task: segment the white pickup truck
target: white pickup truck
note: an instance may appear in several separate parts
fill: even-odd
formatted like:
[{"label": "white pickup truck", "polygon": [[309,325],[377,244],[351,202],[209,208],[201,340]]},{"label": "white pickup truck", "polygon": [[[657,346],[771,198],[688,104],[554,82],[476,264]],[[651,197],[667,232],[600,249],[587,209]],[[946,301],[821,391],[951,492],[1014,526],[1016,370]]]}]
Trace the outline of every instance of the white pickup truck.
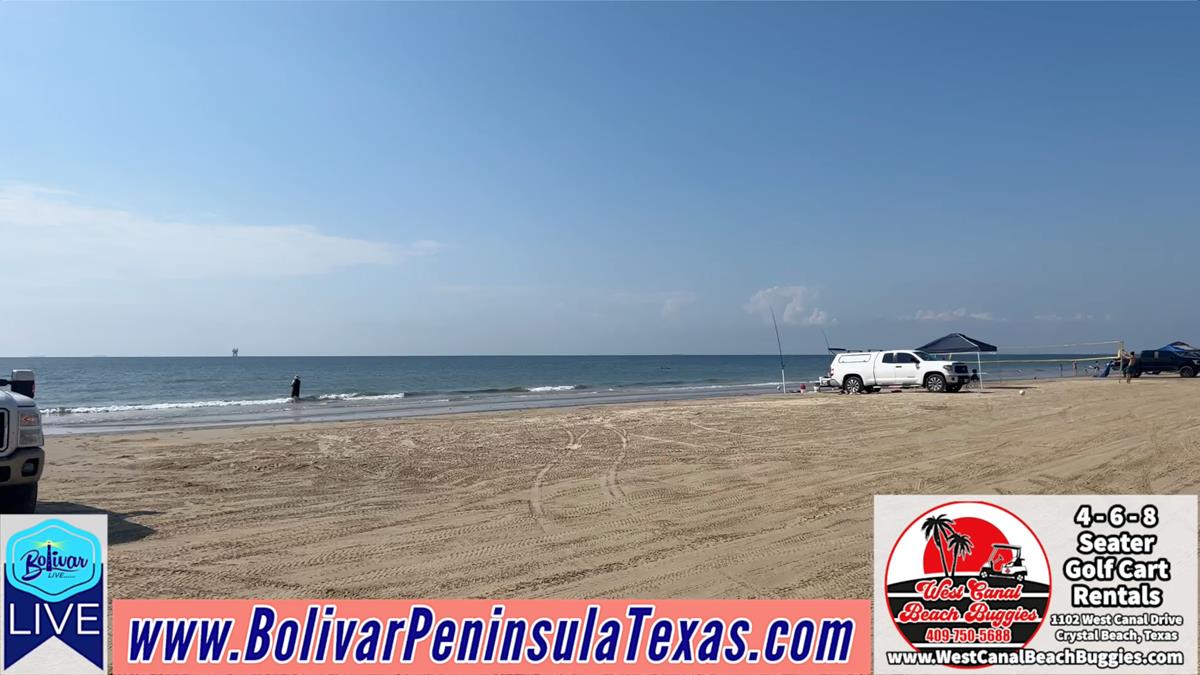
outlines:
[{"label": "white pickup truck", "polygon": [[34,513],[38,496],[38,483],[44,467],[45,457],[40,413],[33,399],[35,388],[34,373],[29,370],[14,370],[10,379],[0,378],[0,513]]},{"label": "white pickup truck", "polygon": [[910,350],[888,350],[881,351],[838,353],[833,359],[828,376],[832,383],[848,393],[865,393],[873,391],[882,386],[922,386],[932,392],[957,392],[972,378],[965,363],[940,360],[922,351]]}]

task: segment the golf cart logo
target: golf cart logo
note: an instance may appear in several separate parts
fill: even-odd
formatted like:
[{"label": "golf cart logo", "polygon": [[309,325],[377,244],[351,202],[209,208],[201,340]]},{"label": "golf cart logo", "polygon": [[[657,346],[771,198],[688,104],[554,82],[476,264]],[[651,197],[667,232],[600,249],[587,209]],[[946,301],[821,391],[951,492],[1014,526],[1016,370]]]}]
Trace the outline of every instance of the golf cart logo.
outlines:
[{"label": "golf cart logo", "polygon": [[979,577],[983,579],[1001,577],[1011,578],[1018,582],[1023,582],[1027,576],[1027,572],[1021,546],[1007,544],[993,543],[992,548],[992,557],[979,569]]},{"label": "golf cart logo", "polygon": [[100,542],[95,535],[56,519],[46,521],[36,526],[14,534],[8,541],[5,570],[7,581],[14,587],[48,602],[58,602],[96,586],[101,580]]},{"label": "golf cart logo", "polygon": [[1012,652],[1023,648],[1043,625],[1051,594],[1050,563],[1036,534],[1015,514],[987,502],[951,502],[930,509],[913,520],[898,538],[886,563],[884,584],[887,609],[898,631],[916,651],[969,650]]}]

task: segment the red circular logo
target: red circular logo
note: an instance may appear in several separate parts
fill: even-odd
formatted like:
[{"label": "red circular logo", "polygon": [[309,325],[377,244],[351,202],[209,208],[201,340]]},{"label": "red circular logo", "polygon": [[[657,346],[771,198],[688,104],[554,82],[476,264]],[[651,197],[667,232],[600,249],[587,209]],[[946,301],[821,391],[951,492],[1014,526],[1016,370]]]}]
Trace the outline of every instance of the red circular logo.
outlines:
[{"label": "red circular logo", "polygon": [[887,608],[899,633],[917,651],[978,650],[1009,652],[1023,648],[1043,625],[1051,594],[1051,571],[1048,558],[1038,536],[1016,514],[988,502],[947,502],[918,515],[905,529],[894,544],[885,568],[885,593]]}]

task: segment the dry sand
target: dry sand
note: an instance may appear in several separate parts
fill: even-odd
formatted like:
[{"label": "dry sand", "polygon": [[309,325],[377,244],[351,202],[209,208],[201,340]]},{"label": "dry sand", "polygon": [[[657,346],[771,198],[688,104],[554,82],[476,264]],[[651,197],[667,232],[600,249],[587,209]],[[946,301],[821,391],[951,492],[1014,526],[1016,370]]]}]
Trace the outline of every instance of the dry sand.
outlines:
[{"label": "dry sand", "polygon": [[111,513],[111,592],[114,597],[774,597],[857,598],[870,596],[872,495],[884,493],[1197,493],[1200,485],[1200,381],[1163,377],[1122,384],[1115,379],[1041,382],[974,395],[900,394],[771,396],[369,422],[51,438],[42,494],[44,512],[104,511]]}]

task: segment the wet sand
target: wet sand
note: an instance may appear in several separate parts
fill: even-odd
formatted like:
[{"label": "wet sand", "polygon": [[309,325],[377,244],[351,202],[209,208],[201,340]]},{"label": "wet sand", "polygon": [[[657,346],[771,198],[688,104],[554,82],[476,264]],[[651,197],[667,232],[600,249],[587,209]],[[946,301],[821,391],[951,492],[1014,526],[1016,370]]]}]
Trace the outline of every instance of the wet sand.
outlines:
[{"label": "wet sand", "polygon": [[1036,382],[975,394],[774,395],[356,422],[52,437],[41,491],[43,512],[109,511],[112,597],[329,597],[352,598],[478,597],[870,597],[872,495],[888,493],[1197,493],[1200,489],[1200,380],[1146,377],[1126,386],[1115,379]]}]

